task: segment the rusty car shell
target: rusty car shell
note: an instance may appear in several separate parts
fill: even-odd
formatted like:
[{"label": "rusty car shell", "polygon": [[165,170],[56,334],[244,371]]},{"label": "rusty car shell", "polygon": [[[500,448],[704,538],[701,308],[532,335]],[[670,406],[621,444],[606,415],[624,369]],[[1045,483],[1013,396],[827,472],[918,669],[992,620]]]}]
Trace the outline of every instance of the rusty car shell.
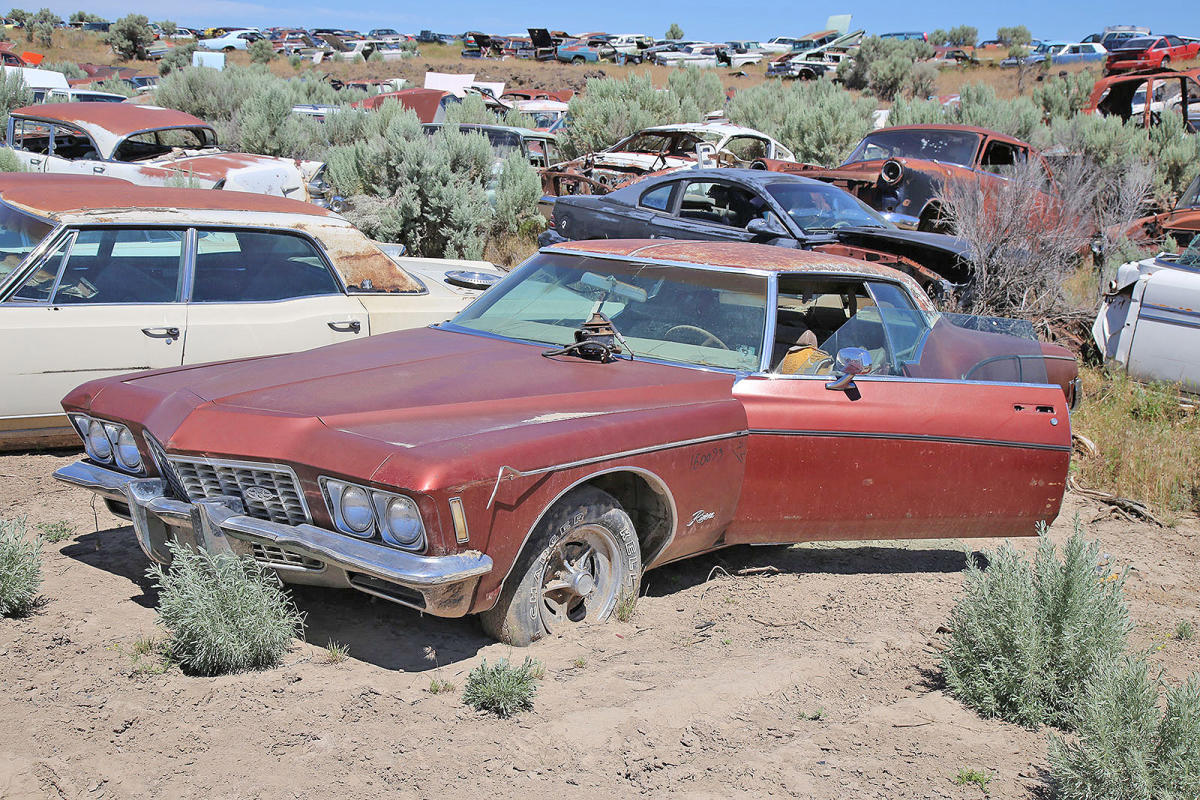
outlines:
[{"label": "rusty car shell", "polygon": [[1180,247],[1186,247],[1200,236],[1200,175],[1192,181],[1171,210],[1137,220],[1126,230],[1125,235],[1136,241],[1161,241],[1170,236]]},{"label": "rusty car shell", "polygon": [[[332,189],[324,180],[324,163],[220,150],[215,132],[209,124],[191,114],[164,108],[126,104],[73,102],[37,105],[14,109],[9,115],[7,141],[21,163],[32,172],[105,175],[148,186],[166,186],[181,183],[198,187],[274,195],[329,206],[334,200]],[[172,146],[158,141],[163,135],[190,136],[200,147]],[[156,142],[140,147],[134,142],[151,135]]]},{"label": "rusty car shell", "polygon": [[1178,254],[1161,253],[1154,257],[1122,265],[1102,298],[1101,306],[1092,328],[1093,338],[1104,360],[1140,381],[1176,383],[1190,393],[1200,393],[1200,239],[1196,239],[1188,249]]},{"label": "rusty car shell", "polygon": [[[168,539],[251,554],[290,581],[356,589],[437,615],[456,616],[490,610],[538,521],[574,488],[591,484],[611,493],[633,518],[647,568],[730,545],[802,541],[1030,535],[1059,511],[1072,446],[1066,400],[1059,386],[997,380],[858,376],[853,392],[827,389],[827,377],[782,376],[769,370],[775,322],[769,322],[761,365],[749,370],[700,367],[638,356],[609,362],[543,357],[547,345],[464,328],[454,323],[285,356],[110,378],[84,384],[64,398],[65,411],[129,427],[148,466],[138,475],[84,459],[55,473],[62,481],[91,489],[133,520],[138,543],[153,560],[165,560]],[[772,294],[782,278],[880,281],[908,295],[931,321],[937,313],[912,280],[894,270],[832,255],[744,244],[615,240],[566,244],[542,251],[496,288],[521,281],[547,259],[737,274]],[[319,483],[326,476],[404,494],[419,509],[427,542],[412,553],[337,533]],[[271,522],[231,484],[223,495],[176,496],[176,466],[277,470],[298,487],[297,524]],[[993,353],[1013,353],[1007,338],[985,333]],[[1032,357],[1038,343],[1022,341],[1021,349]]]},{"label": "rusty car shell", "polygon": [[1085,112],[1118,117],[1146,129],[1162,123],[1164,113],[1178,112],[1191,132],[1200,131],[1200,67],[1186,70],[1149,70],[1119,74],[1100,78],[1094,84]]},{"label": "rusty car shell", "polygon": [[[835,168],[796,162],[777,162],[765,159],[755,163],[756,168],[801,175],[832,183],[852,193],[897,226],[920,231],[946,231],[940,210],[939,192],[947,182],[978,182],[985,188],[1008,180],[996,169],[1011,166],[1016,159],[1035,158],[1044,163],[1041,155],[1031,145],[1013,137],[979,127],[940,124],[884,127],[867,135],[845,163]],[[965,157],[948,160],[892,155],[888,157],[855,158],[855,154],[874,141],[897,134],[934,138],[945,134],[974,138],[974,144],[964,149]],[[1003,154],[1002,164],[989,163],[997,156]]]},{"label": "rusty car shell", "polygon": [[[7,355],[0,363],[0,449],[69,445],[75,435],[56,405],[64,392],[88,377],[225,358],[279,353],[443,321],[480,294],[480,287],[455,276],[489,273],[478,280],[497,280],[502,273],[486,262],[404,257],[402,246],[373,242],[343,218],[310,204],[270,196],[204,190],[143,187],[107,177],[16,174],[0,176],[0,211],[6,223],[15,214],[36,222],[42,235],[21,243],[8,226],[0,250],[0,338]],[[62,247],[70,248],[79,231],[115,230],[140,237],[128,247],[154,247],[153,232],[191,231],[188,241],[209,234],[217,243],[208,248],[220,259],[221,234],[228,231],[281,234],[313,242],[324,266],[336,275],[336,290],[287,300],[286,291],[270,302],[205,300],[191,295],[189,277],[199,259],[192,244],[181,270],[185,287],[170,301],[49,302],[33,302],[17,294],[23,284],[51,264]],[[142,274],[117,262],[126,283]]]}]

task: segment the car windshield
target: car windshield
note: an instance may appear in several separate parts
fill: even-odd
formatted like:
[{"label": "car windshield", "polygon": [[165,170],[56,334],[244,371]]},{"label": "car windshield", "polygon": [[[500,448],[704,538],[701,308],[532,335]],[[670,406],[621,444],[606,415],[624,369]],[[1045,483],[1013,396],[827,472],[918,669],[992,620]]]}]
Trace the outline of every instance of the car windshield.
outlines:
[{"label": "car windshield", "polygon": [[53,225],[17,210],[0,202],[0,285],[28,255],[53,229]]},{"label": "car windshield", "polygon": [[964,131],[929,129],[911,130],[884,130],[867,135],[846,160],[845,164],[871,160],[903,157],[936,161],[967,166],[973,165],[980,140],[979,134]]},{"label": "car windshield", "polygon": [[1148,49],[1158,41],[1156,37],[1138,37],[1124,40],[1118,44],[1117,49],[1124,50],[1143,50]]},{"label": "car windshield", "polygon": [[1175,207],[1176,210],[1190,209],[1200,207],[1200,176],[1192,180],[1192,182],[1183,194]]},{"label": "car windshield", "polygon": [[1174,261],[1176,265],[1200,269],[1200,237],[1195,237],[1190,244]]},{"label": "car windshield", "polygon": [[852,226],[884,228],[893,227],[875,211],[854,196],[834,186],[818,183],[780,182],[767,185],[767,191],[783,208],[792,220],[806,232],[812,232]]},{"label": "car windshield", "polygon": [[739,272],[641,263],[549,252],[536,255],[449,323],[450,328],[469,330],[557,347],[573,342],[575,331],[597,310],[609,317],[635,358],[651,358],[697,365],[752,371],[758,369],[765,334],[767,277]]}]

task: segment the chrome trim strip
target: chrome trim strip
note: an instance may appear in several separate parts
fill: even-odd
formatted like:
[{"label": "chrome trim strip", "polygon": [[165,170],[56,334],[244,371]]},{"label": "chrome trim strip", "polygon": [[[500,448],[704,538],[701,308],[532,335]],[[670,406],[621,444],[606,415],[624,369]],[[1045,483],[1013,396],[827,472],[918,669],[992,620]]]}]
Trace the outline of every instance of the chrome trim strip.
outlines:
[{"label": "chrome trim strip", "polygon": [[[865,374],[855,376],[855,382],[901,382],[982,386],[1001,386],[1006,387],[1062,389],[1058,384],[1028,383],[997,381],[969,380],[950,378],[922,378],[903,376]],[[745,377],[769,380],[819,380],[828,382],[830,375],[810,375],[770,373],[754,373]]]},{"label": "chrome trim strip", "polygon": [[1139,315],[1140,320],[1150,321],[1187,328],[1200,329],[1200,321],[1183,320],[1164,316],[1159,314],[1151,314],[1144,313]]},{"label": "chrome trim strip", "polygon": [[498,472],[494,489],[485,508],[491,508],[499,489],[501,482],[506,474],[515,478],[526,477],[562,470],[571,469],[617,459],[633,457],[663,450],[746,436],[750,431],[739,431],[671,442],[603,455],[526,470],[520,470],[508,465],[501,466]]},{"label": "chrome trim strip", "polygon": [[1187,309],[1143,302],[1142,308],[1200,318],[1200,311],[1196,311]]},{"label": "chrome trim strip", "polygon": [[843,438],[916,441],[927,442],[976,445],[1072,452],[1071,446],[965,437],[917,434],[890,433],[865,431],[843,431],[784,429],[749,429],[750,435],[811,437],[816,438]]},{"label": "chrome trim strip", "polygon": [[[630,254],[597,253],[579,249],[557,249],[563,244],[573,243],[573,241],[549,245],[540,249],[538,253],[558,254],[599,259],[677,267],[768,277],[778,271],[753,268],[724,266],[653,258]],[[690,242],[686,240],[655,240],[644,247],[653,247],[660,243],[705,244],[705,242]]]}]

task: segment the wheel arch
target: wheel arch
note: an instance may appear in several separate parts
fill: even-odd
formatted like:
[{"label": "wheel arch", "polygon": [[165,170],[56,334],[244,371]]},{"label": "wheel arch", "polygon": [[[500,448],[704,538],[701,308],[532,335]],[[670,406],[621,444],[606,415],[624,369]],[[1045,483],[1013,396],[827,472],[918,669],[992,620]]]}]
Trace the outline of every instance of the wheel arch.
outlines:
[{"label": "wheel arch", "polygon": [[592,486],[613,496],[632,520],[641,547],[643,570],[666,549],[673,539],[677,525],[678,513],[674,496],[666,482],[656,473],[640,467],[624,465],[601,470],[577,479],[561,490],[545,505],[527,531],[512,563],[508,566],[503,579],[497,588],[496,599],[500,597],[523,553],[546,515],[577,489],[587,486]]}]

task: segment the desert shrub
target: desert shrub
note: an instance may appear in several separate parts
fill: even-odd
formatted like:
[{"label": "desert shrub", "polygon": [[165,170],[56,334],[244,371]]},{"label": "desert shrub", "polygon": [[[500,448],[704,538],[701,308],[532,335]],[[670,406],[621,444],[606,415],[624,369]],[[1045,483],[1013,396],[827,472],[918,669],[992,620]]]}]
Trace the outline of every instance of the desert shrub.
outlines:
[{"label": "desert shrub", "polygon": [[[1010,100],[998,99],[993,88],[985,84],[968,84],[961,89],[959,104],[945,106],[935,100],[897,98],[888,119],[888,125],[927,124],[957,124],[977,126],[1007,134],[1036,145],[1042,144],[1048,137],[1042,122],[1043,113],[1029,98],[1020,97]],[[920,92],[913,92],[916,97],[921,97]]]},{"label": "desert shrub", "polygon": [[1095,77],[1089,70],[1069,72],[1061,76],[1051,76],[1034,89],[1032,96],[1032,102],[1041,108],[1046,119],[1050,120],[1073,117],[1078,114],[1087,106],[1094,83]]},{"label": "desert shrub", "polygon": [[464,690],[463,701],[478,711],[487,711],[506,719],[521,711],[532,710],[539,678],[544,672],[544,667],[529,657],[519,666],[514,666],[503,658],[490,667],[485,660],[469,673]]},{"label": "desert shrub", "polygon": [[1032,37],[1027,27],[1023,25],[1016,26],[999,27],[995,38],[1007,46],[1021,46],[1028,45],[1032,42]]},{"label": "desert shrub", "polygon": [[726,99],[725,89],[715,71],[691,66],[672,70],[668,80],[668,88],[680,100],[681,104],[694,105],[702,115],[715,111],[719,111],[724,107]]},{"label": "desert shrub", "polygon": [[684,30],[676,23],[671,23],[665,34],[665,38],[671,40],[680,40],[684,38]]},{"label": "desert shrub", "polygon": [[541,219],[536,207],[542,195],[541,181],[537,172],[520,152],[514,152],[505,159],[496,182],[494,200],[494,230],[500,235],[516,233],[528,220]]},{"label": "desert shrub", "polygon": [[299,55],[294,54],[288,57],[288,61],[293,70],[300,70],[305,60]]},{"label": "desert shrub", "polygon": [[0,125],[7,131],[9,113],[14,109],[33,104],[33,93],[26,85],[20,72],[16,70],[10,71],[0,71],[0,118]]},{"label": "desert shrub", "polygon": [[838,65],[837,76],[848,88],[867,91],[885,101],[893,99],[903,87],[911,83],[911,72],[916,61],[932,57],[934,53],[933,47],[924,41],[889,39],[883,39],[877,36],[864,37],[859,49],[851,58],[845,59]]},{"label": "desert shrub", "polygon": [[62,73],[69,79],[87,78],[87,74],[77,63],[71,62],[43,62],[38,68]]},{"label": "desert shrub", "polygon": [[739,91],[728,103],[727,115],[731,122],[757,128],[778,140],[793,151],[798,160],[824,164],[838,164],[872,128],[872,115],[876,103],[869,98],[858,97],[827,79],[807,82],[795,81],[784,83],[772,81]]},{"label": "desert shrub", "polygon": [[521,113],[515,109],[508,109],[502,114],[498,114],[488,107],[483,97],[479,95],[471,94],[463,98],[462,102],[455,103],[447,107],[445,117],[447,123],[470,124],[502,125],[527,128],[533,127],[533,121],[531,117]]},{"label": "desert shrub", "polygon": [[930,63],[918,63],[913,66],[908,79],[907,90],[910,96],[914,98],[928,98],[934,94],[938,78],[940,73],[938,67]]},{"label": "desert shrub", "polygon": [[1099,797],[1117,800],[1189,800],[1200,796],[1200,674],[1194,674],[1186,683],[1166,690],[1165,710],[1159,710],[1161,677],[1151,677],[1147,662],[1141,657],[1120,657],[1104,661],[1081,694],[1076,715],[1077,738],[1072,741],[1052,733],[1049,746],[1051,773],[1056,795],[1061,800],[1092,800]]},{"label": "desert shrub", "polygon": [[0,616],[17,616],[28,612],[36,603],[38,590],[42,582],[41,565],[41,547],[37,537],[29,534],[24,520],[0,520]]},{"label": "desert shrub", "polygon": [[1097,444],[1098,454],[1074,458],[1073,467],[1080,484],[1147,503],[1169,524],[1182,515],[1200,511],[1200,416],[1187,412],[1180,404],[1186,397],[1177,386],[1161,384],[1146,385],[1130,379],[1124,372],[1109,375],[1099,370],[1085,369],[1083,400],[1072,417],[1073,428]]},{"label": "desert shrub", "polygon": [[106,41],[120,60],[146,59],[146,49],[154,42],[154,35],[149,26],[149,20],[145,15],[133,13],[121,18],[113,23],[105,37]]},{"label": "desert shrub", "polygon": [[947,45],[965,47],[974,47],[978,39],[978,31],[976,27],[965,25],[959,25],[948,30],[938,29],[929,34],[928,41],[930,45],[937,46]]},{"label": "desert shrub", "polygon": [[[492,176],[493,153],[486,139],[478,134],[463,134],[450,126],[428,137],[414,113],[388,102],[365,121],[363,138],[334,146],[327,152],[328,179],[350,203],[345,215],[369,235],[379,240],[404,242],[415,256],[479,258],[482,253],[493,215],[484,189]],[[354,123],[342,123],[341,134],[353,129]]]},{"label": "desert shrub", "polygon": [[157,23],[164,35],[171,36],[175,35],[178,31],[178,26],[176,22],[171,20],[162,20]]},{"label": "desert shrub", "polygon": [[275,58],[276,53],[270,40],[266,39],[260,39],[251,43],[247,49],[250,60],[254,63],[267,64]]},{"label": "desert shrub", "polygon": [[71,23],[103,22],[107,21],[101,16],[88,12],[80,10],[72,13],[69,18]]},{"label": "desert shrub", "polygon": [[1156,165],[1156,195],[1164,204],[1168,204],[1178,197],[1200,170],[1200,138],[1189,132],[1181,113],[1176,109],[1165,109],[1161,115],[1161,123],[1148,129],[1152,162]]},{"label": "desert shrub", "polygon": [[186,671],[204,676],[267,668],[277,665],[302,627],[303,619],[273,571],[260,565],[251,558],[222,553],[214,554],[171,543],[172,563],[166,568],[154,564],[147,573],[159,591],[159,622],[168,630],[167,653]]},{"label": "desert shrub", "polygon": [[136,92],[130,84],[118,78],[113,77],[97,82],[91,83],[90,88],[99,91],[123,95],[126,97],[132,97]]},{"label": "desert shrub", "polygon": [[311,117],[292,114],[293,103],[288,94],[273,87],[265,87],[251,96],[249,101],[237,110],[226,131],[228,141],[235,142],[240,149],[250,152],[295,158],[317,157],[325,150],[325,143],[321,124]]},{"label": "desert shrub", "polygon": [[49,48],[53,46],[53,38],[54,26],[46,22],[38,22],[33,26],[32,31],[34,37],[41,46],[45,48]]},{"label": "desert shrub", "polygon": [[0,172],[6,173],[26,171],[24,166],[11,148],[0,148]]},{"label": "desert shrub", "polygon": [[660,91],[654,87],[649,75],[632,74],[627,79],[605,78],[588,78],[585,92],[573,96],[569,102],[571,124],[560,138],[561,147],[568,158],[598,151],[643,128],[663,124],[700,121],[702,111],[691,98],[681,99],[672,91]]},{"label": "desert shrub", "polygon": [[1078,517],[1060,562],[1043,524],[1037,552],[1031,564],[1008,543],[989,555],[986,570],[970,562],[964,580],[964,592],[950,616],[951,641],[941,660],[949,692],[985,717],[998,717],[1030,728],[1046,723],[1071,729],[1087,680],[1095,673],[1099,665],[1123,652],[1130,624],[1123,596],[1123,575],[1114,576],[1099,562],[1099,542],[1087,542]]},{"label": "desert shrub", "polygon": [[173,71],[182,70],[191,66],[193,55],[197,49],[197,44],[193,42],[187,42],[170,48],[165,56],[159,61],[158,68],[160,76],[165,76]]}]

